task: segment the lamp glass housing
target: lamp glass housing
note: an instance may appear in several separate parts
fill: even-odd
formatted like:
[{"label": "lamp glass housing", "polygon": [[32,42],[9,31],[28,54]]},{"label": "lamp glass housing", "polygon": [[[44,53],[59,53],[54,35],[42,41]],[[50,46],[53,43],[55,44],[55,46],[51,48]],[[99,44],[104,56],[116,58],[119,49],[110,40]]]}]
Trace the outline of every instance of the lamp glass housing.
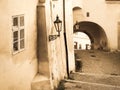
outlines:
[{"label": "lamp glass housing", "polygon": [[76,30],[79,29],[79,24],[76,20],[75,28]]},{"label": "lamp glass housing", "polygon": [[62,22],[57,15],[55,22],[54,20],[54,25],[57,32],[58,32],[58,36],[60,36],[60,33],[62,29]]}]

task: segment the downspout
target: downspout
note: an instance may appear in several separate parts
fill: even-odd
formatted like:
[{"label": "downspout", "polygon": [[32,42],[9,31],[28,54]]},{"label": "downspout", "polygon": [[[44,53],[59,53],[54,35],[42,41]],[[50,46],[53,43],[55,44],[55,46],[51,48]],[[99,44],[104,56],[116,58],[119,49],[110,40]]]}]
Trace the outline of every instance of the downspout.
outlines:
[{"label": "downspout", "polygon": [[66,27],[65,18],[66,20],[65,13],[65,0],[63,0],[63,20],[64,26],[63,24],[64,28],[64,40],[65,44],[66,56],[66,63],[67,75],[69,79],[69,67],[68,54],[67,42],[66,31]]}]

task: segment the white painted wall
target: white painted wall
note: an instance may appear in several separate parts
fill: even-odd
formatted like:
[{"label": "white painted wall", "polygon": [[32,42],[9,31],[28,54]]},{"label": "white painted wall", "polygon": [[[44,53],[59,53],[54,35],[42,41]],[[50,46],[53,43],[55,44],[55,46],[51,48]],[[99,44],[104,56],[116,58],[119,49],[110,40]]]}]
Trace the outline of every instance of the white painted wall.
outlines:
[{"label": "white painted wall", "polygon": [[[62,30],[60,35],[61,36],[56,39],[52,41],[48,41],[48,46],[49,58],[50,70],[50,74],[52,78],[51,78],[51,82],[54,87],[56,87],[59,83],[59,81],[65,77],[67,77],[67,73],[66,58],[65,44],[64,31],[64,25],[63,8],[63,0],[59,0],[51,1],[48,0],[46,3],[46,7],[51,9],[46,9],[46,24],[48,31],[47,29],[47,34],[48,36],[46,37],[49,37],[49,35],[56,35],[57,33],[54,26],[54,21],[56,20],[56,16],[58,15],[60,20],[62,20]],[[73,36],[73,26],[71,24],[73,20],[74,19],[69,17],[72,17],[72,0],[71,1],[69,0],[65,0],[65,20],[67,41],[68,58],[69,62],[68,60],[69,68],[69,72],[72,71],[76,70],[75,69],[74,53]]]},{"label": "white painted wall", "polygon": [[72,0],[72,8],[77,7],[83,8],[83,4],[84,0]]},{"label": "white painted wall", "polygon": [[[1,59],[0,66],[0,90],[31,90],[31,84],[32,80],[37,72],[37,58],[36,54],[37,50],[37,43],[36,38],[37,40],[37,35],[36,14],[37,0],[23,0],[19,1],[13,0],[1,0],[0,3],[0,15],[1,13],[0,22],[0,28],[1,26],[0,35],[0,39],[1,43],[0,44],[0,61]],[[50,80],[51,78],[52,85],[57,86],[60,80],[67,76],[66,65],[66,55],[65,51],[64,34],[63,35],[64,29],[62,24],[62,29],[60,37],[59,37],[55,40],[50,42],[48,41],[49,62],[50,76]],[[25,18],[25,50],[19,53],[13,55],[12,50],[12,16],[17,15],[22,15],[20,14],[24,14]],[[56,15],[60,15],[59,16],[63,23],[63,2],[62,0],[54,1],[46,0],[45,4],[46,8],[46,12],[45,10],[47,22],[46,25],[47,32],[46,36],[48,40],[49,35],[56,34],[57,34],[54,27],[54,20],[56,19]],[[73,71],[75,68],[74,57],[74,53],[73,42],[73,35],[73,29],[70,21],[66,21],[67,39],[68,51],[69,67],[69,71]],[[67,2],[66,6],[67,10],[66,20],[69,20],[69,17],[67,15],[69,15],[72,17],[72,10],[69,6],[69,4],[72,8],[72,4],[71,2]],[[71,19],[72,22],[72,18]]]},{"label": "white painted wall", "polygon": [[[0,90],[30,90],[31,86],[31,82],[33,78],[37,72],[37,64],[36,49],[37,51],[36,42],[37,33],[36,26],[36,12],[37,0],[22,0],[18,1],[14,0],[1,0],[0,3],[0,16],[1,14],[0,21],[0,39],[1,43],[0,44],[0,61],[1,59],[0,66]],[[117,47],[117,24],[118,16],[120,5],[118,4],[108,4],[103,0],[93,0],[91,4],[91,0],[86,0],[82,1],[78,0],[65,0],[66,4],[66,9],[65,7],[66,13],[66,20],[65,18],[66,24],[67,41],[68,49],[69,69],[72,72],[75,68],[74,54],[73,35],[73,14],[72,7],[79,6],[82,8],[83,14],[85,16],[86,12],[90,12],[90,17],[85,17],[85,21],[92,21],[99,24],[99,25],[103,27],[107,35],[109,41],[109,45],[111,49],[116,49]],[[63,31],[62,30],[61,35],[61,36],[54,41],[50,42],[48,42],[49,47],[50,73],[51,74],[53,73],[54,77],[53,84],[57,86],[58,83],[60,79],[63,79],[66,74],[66,61]],[[12,16],[16,15],[20,15],[18,14],[24,14],[25,16],[25,50],[21,52],[14,55],[12,53]],[[47,0],[46,6],[49,5],[51,9],[46,9],[46,16],[49,22],[47,22],[47,37],[50,35],[55,34],[57,33],[53,31],[55,30],[53,23],[55,19],[57,14],[58,14],[61,20],[63,21],[63,4],[62,0],[54,1],[51,4],[49,0]],[[77,2],[75,1],[79,1],[79,3]]]},{"label": "white painted wall", "polygon": [[[46,14],[45,12],[46,18],[46,23],[47,35],[46,33],[47,37],[46,35],[48,42],[47,40],[48,46],[47,44],[48,48],[48,55],[49,53],[48,57],[49,61],[48,60],[49,65],[50,75],[51,84],[52,88],[55,87],[57,87],[60,81],[61,80],[65,78],[63,77],[67,77],[66,61],[65,45],[64,40],[64,36],[63,32],[64,34],[63,17],[63,4],[62,0],[53,1],[47,0],[45,4],[45,8],[46,8],[45,10]],[[55,29],[54,24],[55,19],[56,21],[56,17],[58,14],[59,18],[62,22],[62,31],[60,33],[60,37],[57,38],[57,39],[50,41],[49,40],[49,35],[56,35],[58,34]]]},{"label": "white painted wall", "polygon": [[[33,78],[37,72],[37,66],[36,49],[36,10],[37,0],[19,0],[21,1],[15,0],[1,0],[0,3],[0,16],[1,14],[0,21],[0,42],[0,61],[1,59],[0,66],[0,90],[31,90],[31,82]],[[25,18],[25,50],[19,53],[15,54],[12,53],[12,16],[16,15],[20,15],[18,14],[24,14]]]},{"label": "white painted wall", "polygon": [[72,16],[73,18],[72,9],[72,0],[65,0],[66,6],[65,11],[65,15],[66,19],[65,17],[66,28],[67,38],[68,52],[69,66],[69,71],[74,71],[75,70],[75,66],[74,53],[74,48],[73,35],[73,25],[72,27],[73,23],[73,19]]}]

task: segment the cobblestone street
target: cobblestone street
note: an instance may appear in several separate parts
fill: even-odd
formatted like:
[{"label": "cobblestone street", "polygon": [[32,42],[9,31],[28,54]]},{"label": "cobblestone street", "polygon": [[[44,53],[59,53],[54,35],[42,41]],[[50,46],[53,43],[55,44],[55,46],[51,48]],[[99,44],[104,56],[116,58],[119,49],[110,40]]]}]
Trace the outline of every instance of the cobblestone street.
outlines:
[{"label": "cobblestone street", "polygon": [[[80,71],[70,74],[70,79],[63,81],[62,82],[60,85],[58,90],[120,90],[120,73],[116,69],[115,69],[113,64],[117,65],[118,62],[118,64],[120,63],[119,59],[120,61],[120,52],[115,51],[113,52],[96,51],[76,51],[77,55],[78,55],[77,58],[79,58],[82,62],[82,66],[80,70]],[[108,63],[107,67],[109,67],[109,65],[110,64],[112,69],[106,71],[105,68],[105,67],[108,62],[109,64]],[[101,63],[104,68],[104,71],[103,72],[99,71],[101,70],[101,67],[99,67],[99,63]],[[88,64],[90,68],[88,69],[86,69],[87,67]],[[98,66],[94,65],[97,64],[98,64]],[[119,68],[120,65],[119,64],[118,67]],[[93,62],[94,60],[94,64]],[[104,64],[103,62],[104,60]],[[111,63],[109,62],[113,62]],[[116,72],[114,71],[116,70]]]}]

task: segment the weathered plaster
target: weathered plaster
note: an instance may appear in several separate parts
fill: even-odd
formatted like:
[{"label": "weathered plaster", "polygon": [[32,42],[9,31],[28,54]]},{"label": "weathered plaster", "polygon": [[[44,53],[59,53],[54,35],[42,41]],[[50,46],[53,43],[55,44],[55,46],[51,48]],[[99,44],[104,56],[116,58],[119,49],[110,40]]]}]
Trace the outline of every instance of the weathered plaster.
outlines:
[{"label": "weathered plaster", "polygon": [[[37,72],[37,65],[36,48],[36,31],[37,33],[36,26],[36,8],[37,0],[29,0],[29,4],[28,1],[23,0],[19,1],[13,0],[1,0],[0,3],[0,15],[1,13],[0,22],[0,28],[1,26],[0,35],[0,42],[1,40],[0,47],[0,61],[1,59],[0,66],[0,90],[30,90],[31,88],[31,82],[33,78]],[[25,50],[22,51],[22,52],[15,54],[13,54],[13,50],[12,46],[13,42],[12,29],[12,16],[17,15],[22,15],[20,14],[24,14],[25,18]],[[26,4],[27,2],[27,6],[26,8]],[[21,3],[23,4],[20,4]]]}]

